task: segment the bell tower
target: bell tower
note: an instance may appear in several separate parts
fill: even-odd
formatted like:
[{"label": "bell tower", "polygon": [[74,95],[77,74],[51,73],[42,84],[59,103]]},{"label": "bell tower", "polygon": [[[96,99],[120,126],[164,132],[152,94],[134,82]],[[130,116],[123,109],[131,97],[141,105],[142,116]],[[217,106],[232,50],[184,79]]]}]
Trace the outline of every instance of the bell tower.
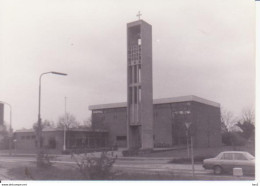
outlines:
[{"label": "bell tower", "polygon": [[2,126],[4,125],[4,104],[0,103],[0,129],[1,127]]},{"label": "bell tower", "polygon": [[139,15],[139,20],[127,24],[127,133],[128,149],[149,149],[153,148],[153,97],[152,74],[152,26],[144,21],[140,19],[140,12]]}]

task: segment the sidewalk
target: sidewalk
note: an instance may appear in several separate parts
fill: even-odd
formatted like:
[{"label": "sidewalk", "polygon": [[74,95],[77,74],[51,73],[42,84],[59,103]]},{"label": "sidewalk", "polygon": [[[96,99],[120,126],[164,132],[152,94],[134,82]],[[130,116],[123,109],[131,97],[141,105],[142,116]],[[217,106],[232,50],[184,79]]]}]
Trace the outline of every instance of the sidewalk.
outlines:
[{"label": "sidewalk", "polygon": [[[142,157],[136,156],[124,157],[121,150],[117,150],[119,151],[108,151],[107,154],[111,157],[116,157],[118,161],[119,160],[136,161],[158,161],[167,163],[175,157]],[[11,154],[12,157],[36,157],[37,155],[37,153],[33,152],[29,152],[13,150]],[[55,157],[56,160],[61,161],[71,161],[72,158],[70,154],[69,155],[61,154],[47,154],[51,157]],[[0,157],[9,157],[10,155],[10,154],[9,150],[0,150]],[[102,152],[95,152],[93,153],[88,153],[89,156],[97,157],[101,157],[100,156]],[[78,156],[82,155],[84,154],[75,154],[73,155]]]},{"label": "sidewalk", "polygon": [[11,154],[10,156],[10,151],[8,150],[0,150],[0,158],[1,156],[3,157],[7,157],[11,156],[16,157],[35,157],[36,155],[36,153],[32,153],[18,152],[13,150],[12,149]]}]

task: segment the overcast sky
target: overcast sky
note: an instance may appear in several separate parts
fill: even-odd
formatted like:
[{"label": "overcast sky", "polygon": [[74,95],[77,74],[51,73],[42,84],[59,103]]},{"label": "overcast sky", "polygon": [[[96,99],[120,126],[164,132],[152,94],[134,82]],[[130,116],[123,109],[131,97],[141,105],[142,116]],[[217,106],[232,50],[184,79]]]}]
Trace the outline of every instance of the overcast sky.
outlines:
[{"label": "overcast sky", "polygon": [[[13,125],[14,129],[29,128],[37,121],[38,107],[38,89],[39,75],[44,72],[52,71],[67,72],[69,76],[45,75],[42,80],[42,118],[56,122],[64,112],[65,102],[65,95],[67,99],[67,111],[73,114],[80,122],[90,117],[89,105],[120,102],[126,102],[126,23],[137,20],[136,14],[140,10],[142,14],[141,18],[152,25],[153,31],[153,91],[154,99],[190,95],[194,95],[220,103],[222,107],[238,116],[243,108],[253,108],[255,101],[255,59],[255,12],[254,1],[242,0],[191,0],[187,1],[179,0],[40,0],[0,0],[0,100],[10,103],[13,108]],[[9,108],[5,107],[5,121],[9,122]]]}]

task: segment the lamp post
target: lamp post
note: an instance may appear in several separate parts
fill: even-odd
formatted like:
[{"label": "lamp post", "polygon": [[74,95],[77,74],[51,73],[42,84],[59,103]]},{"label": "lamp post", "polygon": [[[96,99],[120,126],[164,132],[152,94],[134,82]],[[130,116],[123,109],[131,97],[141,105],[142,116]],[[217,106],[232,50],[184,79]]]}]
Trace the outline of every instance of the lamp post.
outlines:
[{"label": "lamp post", "polygon": [[41,114],[41,79],[43,75],[50,74],[61,75],[65,76],[68,74],[64,73],[63,73],[52,71],[48,72],[46,72],[41,74],[39,78],[39,90],[38,107],[38,124],[36,132],[37,134],[37,145],[38,149],[37,156],[37,165],[40,166],[41,166],[42,162],[43,155],[41,151],[42,149],[41,150],[42,143],[41,145],[42,133]]},{"label": "lamp post", "polygon": [[193,145],[193,135],[191,129],[190,131],[191,122],[185,122],[185,125],[187,129],[187,136],[190,136],[191,142],[191,148],[190,146],[191,150],[190,149],[191,153],[191,157],[192,171],[192,175],[194,179],[194,160]]},{"label": "lamp post", "polygon": [[12,107],[9,103],[1,101],[0,102],[0,103],[8,105],[10,109],[10,112],[9,117],[10,117],[9,121],[10,123],[9,134],[8,138],[9,136],[9,155],[12,155],[12,150],[11,152],[12,144],[12,140],[11,142],[12,136],[12,131],[13,133],[12,126]]},{"label": "lamp post", "polygon": [[192,170],[192,175],[194,179],[194,155],[193,148],[194,150],[193,145],[193,135],[191,135],[191,156]]},{"label": "lamp post", "polygon": [[190,157],[190,153],[189,140],[189,131],[190,123],[185,122],[186,129],[186,133],[187,147],[187,156],[189,160]]},{"label": "lamp post", "polygon": [[65,110],[66,124],[64,124],[64,140],[63,149],[65,153],[66,150],[66,126],[68,119],[66,106],[67,102],[67,97],[65,97]]}]

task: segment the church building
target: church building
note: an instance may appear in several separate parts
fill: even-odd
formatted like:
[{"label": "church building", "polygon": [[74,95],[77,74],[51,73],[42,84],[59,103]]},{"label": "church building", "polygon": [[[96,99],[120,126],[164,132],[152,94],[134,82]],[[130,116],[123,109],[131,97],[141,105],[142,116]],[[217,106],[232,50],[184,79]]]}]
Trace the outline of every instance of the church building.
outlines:
[{"label": "church building", "polygon": [[104,130],[108,131],[108,144],[112,146],[115,144],[120,147],[125,147],[129,149],[151,149],[155,147],[167,147],[182,146],[189,143],[191,135],[194,138],[194,147],[213,147],[221,145],[220,122],[220,104],[195,96],[185,96],[153,100],[152,67],[152,26],[139,18],[139,20],[127,24],[127,102],[121,103],[106,104],[100,105],[93,105],[88,108],[92,111],[92,126],[94,130]]},{"label": "church building", "polygon": [[[220,104],[195,96],[184,96],[180,97],[157,99],[153,100],[153,135],[152,133],[153,141],[153,147],[156,148],[180,147],[187,145],[187,139],[190,144],[190,136],[193,135],[194,143],[194,147],[215,147],[221,145],[220,110]],[[94,130],[106,130],[108,133],[108,144],[112,146],[116,144],[119,147],[127,147],[127,103],[112,103],[114,104],[93,105],[88,108],[92,111],[92,125]]]}]

